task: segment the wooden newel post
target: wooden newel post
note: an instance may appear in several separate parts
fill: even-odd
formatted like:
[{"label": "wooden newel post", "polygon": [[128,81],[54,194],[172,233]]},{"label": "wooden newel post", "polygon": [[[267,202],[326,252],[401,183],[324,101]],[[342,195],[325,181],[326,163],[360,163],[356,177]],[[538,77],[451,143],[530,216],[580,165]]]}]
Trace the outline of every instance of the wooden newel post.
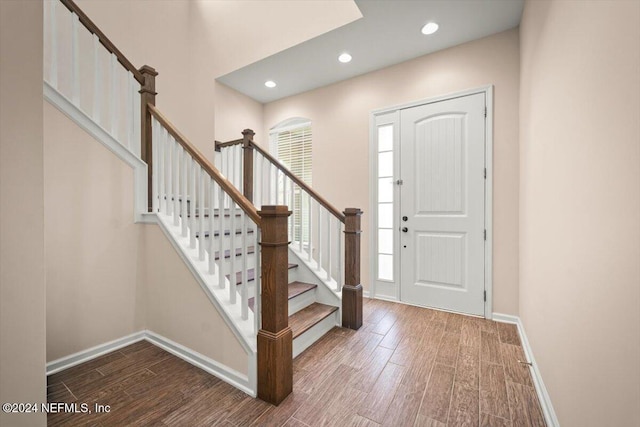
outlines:
[{"label": "wooden newel post", "polygon": [[292,353],[292,332],[288,324],[288,218],[291,213],[286,206],[263,206],[262,210],[258,212],[262,219],[261,243],[262,287],[262,328],[257,334],[258,380],[258,397],[263,400],[272,404],[277,405],[292,392],[293,382]]},{"label": "wooden newel post", "polygon": [[243,139],[243,195],[251,202],[253,202],[253,146],[251,145],[255,132],[249,128],[242,131]]},{"label": "wooden newel post", "polygon": [[146,162],[148,166],[148,211],[151,212],[153,208],[152,179],[153,168],[152,159],[152,124],[151,115],[147,107],[147,103],[155,106],[155,100],[157,93],[155,90],[155,78],[158,74],[155,69],[147,65],[145,65],[139,69],[144,78],[144,84],[139,92],[141,95],[141,159]]},{"label": "wooden newel post", "polygon": [[348,208],[344,211],[345,219],[345,283],[342,289],[342,327],[358,330],[362,325],[362,286],[360,282],[360,271],[361,219],[362,211],[357,208]]}]

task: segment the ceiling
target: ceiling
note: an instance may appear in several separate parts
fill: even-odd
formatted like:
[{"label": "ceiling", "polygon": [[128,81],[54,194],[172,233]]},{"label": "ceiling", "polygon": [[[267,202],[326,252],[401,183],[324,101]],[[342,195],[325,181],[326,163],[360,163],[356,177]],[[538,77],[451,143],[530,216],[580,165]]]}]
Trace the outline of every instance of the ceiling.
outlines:
[{"label": "ceiling", "polygon": [[[525,0],[354,0],[364,17],[355,21],[220,77],[218,81],[262,103],[267,103],[383,68],[427,54],[519,26]],[[438,23],[440,29],[434,34],[424,36],[421,31],[422,26],[431,21]],[[337,57],[344,52],[351,54],[354,60],[346,64],[338,62]],[[263,83],[270,79],[278,84],[275,88],[267,88]]]}]

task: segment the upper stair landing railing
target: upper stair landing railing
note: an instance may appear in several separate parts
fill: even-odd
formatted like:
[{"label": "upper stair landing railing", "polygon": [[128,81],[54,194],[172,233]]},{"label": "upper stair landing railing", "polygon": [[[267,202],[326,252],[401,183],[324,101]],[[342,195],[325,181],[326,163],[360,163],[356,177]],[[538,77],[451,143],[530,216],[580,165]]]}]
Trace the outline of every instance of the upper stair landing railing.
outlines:
[{"label": "upper stair landing railing", "polygon": [[362,325],[362,287],[360,281],[360,219],[362,211],[356,208],[348,208],[341,212],[291,171],[252,140],[255,134],[251,129],[245,129],[242,133],[244,138],[226,142],[215,141],[216,150],[219,154],[221,171],[238,189],[242,189],[244,196],[256,205],[285,204],[293,214],[289,219],[289,234],[290,248],[315,274],[322,281],[342,299],[342,326],[357,329]]},{"label": "upper stair landing railing", "polygon": [[[255,383],[249,386],[264,400],[278,405],[292,390],[292,334],[288,324],[287,301],[287,219],[290,214],[286,206],[265,206],[259,211],[183,136],[155,106],[155,79],[158,73],[148,65],[137,69],[128,60],[72,0],[53,0],[45,2],[46,59],[45,64],[45,95],[80,125],[91,130],[93,135],[108,141],[110,149],[129,161],[147,170],[146,184],[135,188],[145,193],[146,204],[136,202],[136,209],[153,214],[211,300],[218,308],[257,367],[248,371],[255,372]],[[249,277],[249,271],[253,271],[253,279]]]},{"label": "upper stair landing railing", "polygon": [[68,101],[85,114],[125,148],[140,158],[140,114],[141,108],[139,92],[145,81],[144,76],[87,16],[72,0],[45,1],[45,61],[44,78],[48,85],[64,96]]}]

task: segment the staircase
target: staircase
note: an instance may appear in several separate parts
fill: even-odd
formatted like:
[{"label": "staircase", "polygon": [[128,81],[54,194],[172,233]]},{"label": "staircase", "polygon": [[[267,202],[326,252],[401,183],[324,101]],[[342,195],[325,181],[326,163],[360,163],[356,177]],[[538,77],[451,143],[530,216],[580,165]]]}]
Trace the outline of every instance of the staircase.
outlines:
[{"label": "staircase", "polygon": [[[72,0],[48,1],[45,14],[50,60],[45,68],[44,97],[134,169],[136,222],[150,222],[159,226],[246,353],[249,366],[244,390],[276,406],[291,393],[293,386],[293,359],[335,326],[357,329],[362,325],[362,288],[360,284],[360,209],[338,210],[253,142],[253,130],[244,130],[242,139],[216,144],[218,167],[214,166],[156,107],[155,70],[147,65],[137,69]],[[81,78],[82,64],[92,64],[93,79]],[[93,44],[79,43],[81,31],[88,32]],[[71,31],[57,31],[60,26],[69,24]],[[80,102],[87,94],[92,103]]]},{"label": "staircase", "polygon": [[[339,305],[323,304],[319,295],[318,284],[303,281],[311,276],[304,273],[294,257],[288,264],[288,287],[287,292],[289,325],[293,335],[293,357],[296,357],[334,327],[340,325],[339,312]],[[223,264],[224,271],[235,271],[235,283],[238,294],[243,294],[243,285],[247,287],[249,309],[255,313],[256,280],[255,273],[255,246],[248,246],[243,250],[242,246],[237,246],[234,251],[235,255],[235,264],[239,266],[244,265],[241,258],[246,257],[246,283],[242,277],[242,268],[232,268],[231,249],[225,249],[223,259],[220,259],[220,251],[214,251],[214,257],[215,261]],[[220,232],[216,231],[212,233],[206,229],[207,220],[210,214],[206,213],[204,217],[205,229],[204,233],[196,232],[196,239],[204,239],[204,247],[210,257],[209,249],[213,240],[213,248],[219,247]],[[224,242],[222,246],[226,248],[230,248],[229,210],[225,208],[222,212],[227,227],[224,231],[223,236]],[[240,229],[235,229],[236,241],[244,232]],[[234,215],[239,221],[241,214],[237,211]],[[215,210],[214,216],[219,218],[220,212]],[[247,235],[253,234],[253,230],[247,230]],[[195,216],[197,224],[199,216],[196,212]],[[225,274],[226,279],[231,275]]]}]

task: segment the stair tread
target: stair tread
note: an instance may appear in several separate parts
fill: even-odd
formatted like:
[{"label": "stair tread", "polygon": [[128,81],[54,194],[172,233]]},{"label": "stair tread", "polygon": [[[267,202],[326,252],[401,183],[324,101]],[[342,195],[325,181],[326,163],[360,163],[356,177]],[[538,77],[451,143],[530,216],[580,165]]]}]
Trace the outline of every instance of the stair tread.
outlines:
[{"label": "stair tread", "polygon": [[288,299],[291,299],[295,297],[313,289],[317,288],[317,285],[303,282],[296,281],[289,283],[288,289]]},{"label": "stair tread", "polygon": [[289,319],[289,325],[292,331],[294,339],[299,336],[324,319],[339,309],[336,307],[318,303],[316,302],[290,316]]}]

